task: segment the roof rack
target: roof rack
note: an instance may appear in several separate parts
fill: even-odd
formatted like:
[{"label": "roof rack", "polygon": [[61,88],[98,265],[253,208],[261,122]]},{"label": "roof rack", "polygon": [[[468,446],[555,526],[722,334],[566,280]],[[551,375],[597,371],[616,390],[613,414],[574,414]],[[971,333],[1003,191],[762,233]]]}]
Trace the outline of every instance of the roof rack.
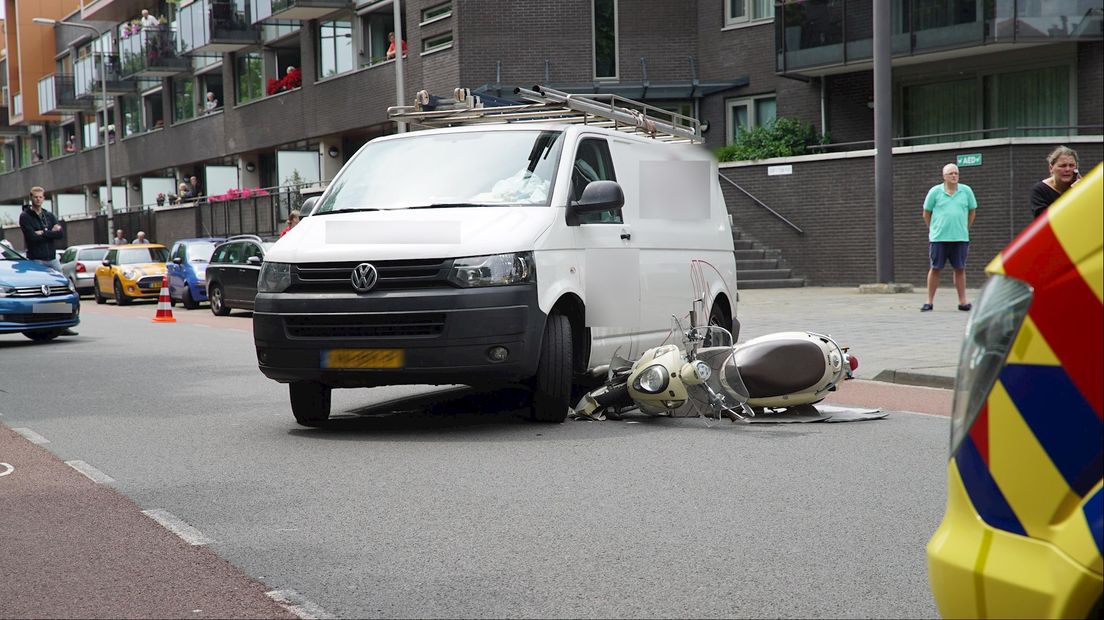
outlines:
[{"label": "roof rack", "polygon": [[537,85],[530,88],[515,88],[514,93],[526,102],[520,103],[496,101],[507,105],[487,105],[483,97],[463,88],[455,89],[453,100],[431,96],[426,90],[418,91],[413,106],[392,106],[387,109],[391,120],[431,128],[451,127],[487,123],[557,123],[582,124],[610,128],[621,132],[649,137],[665,142],[680,143],[702,143],[703,139],[699,121],[693,118],[612,94],[572,94]]},{"label": "roof rack", "polygon": [[263,239],[259,235],[253,234],[236,234],[230,236],[226,238],[226,241],[239,240],[243,239],[254,240],[259,242],[263,242]]}]

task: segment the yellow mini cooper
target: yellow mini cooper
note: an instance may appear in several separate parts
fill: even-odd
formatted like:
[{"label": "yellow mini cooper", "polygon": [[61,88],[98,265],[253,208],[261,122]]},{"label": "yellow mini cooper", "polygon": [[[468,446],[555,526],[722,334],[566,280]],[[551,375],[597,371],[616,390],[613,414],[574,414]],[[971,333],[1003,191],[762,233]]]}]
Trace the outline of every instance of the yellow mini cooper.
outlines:
[{"label": "yellow mini cooper", "polygon": [[118,305],[127,305],[136,299],[147,298],[156,298],[160,293],[163,277],[167,272],[166,264],[168,253],[165,246],[157,244],[128,245],[110,246],[101,266],[96,269],[94,291],[96,304],[104,304],[111,295]]},{"label": "yellow mini cooper", "polygon": [[969,319],[958,368],[951,424],[947,506],[944,519],[927,546],[929,575],[939,613],[948,618],[1101,618],[1102,550],[1104,543],[1104,492],[1101,485],[1104,444],[1104,274],[1102,196],[1104,169],[1099,165],[1022,232],[987,267],[990,276]]}]

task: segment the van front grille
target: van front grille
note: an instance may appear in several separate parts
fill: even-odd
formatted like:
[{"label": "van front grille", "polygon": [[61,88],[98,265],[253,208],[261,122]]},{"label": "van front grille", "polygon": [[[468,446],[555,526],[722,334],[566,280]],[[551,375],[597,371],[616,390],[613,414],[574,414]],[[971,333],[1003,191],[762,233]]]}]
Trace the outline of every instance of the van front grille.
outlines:
[{"label": "van front grille", "polygon": [[443,332],[445,320],[445,313],[410,313],[406,314],[332,314],[310,315],[288,315],[284,317],[288,337],[325,339],[342,338],[386,338],[420,336],[437,336]]},{"label": "van front grille", "polygon": [[420,289],[442,287],[450,287],[447,277],[452,265],[452,259],[427,259],[415,260],[367,261],[299,264],[294,266],[294,279],[288,292],[352,292],[351,276],[352,270],[363,262],[369,262],[377,269],[378,281],[373,290]]}]

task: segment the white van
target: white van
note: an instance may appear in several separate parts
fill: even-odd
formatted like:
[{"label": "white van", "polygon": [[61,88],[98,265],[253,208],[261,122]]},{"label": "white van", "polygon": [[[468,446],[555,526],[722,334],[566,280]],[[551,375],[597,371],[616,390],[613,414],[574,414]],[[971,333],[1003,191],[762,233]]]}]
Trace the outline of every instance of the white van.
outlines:
[{"label": "white van", "polygon": [[580,123],[485,122],[392,135],[368,142],[337,174],[313,211],[269,250],[260,274],[253,322],[259,368],[267,377],[289,385],[292,410],[299,424],[318,427],[329,417],[331,388],[406,384],[531,385],[533,419],[561,423],[568,413],[573,380],[589,376],[616,354],[630,359],[670,338],[671,316],[685,317],[693,307],[704,318],[738,332],[736,274],[730,225],[712,156],[699,146],[666,143],[653,137],[654,125],[646,124],[644,134]]}]

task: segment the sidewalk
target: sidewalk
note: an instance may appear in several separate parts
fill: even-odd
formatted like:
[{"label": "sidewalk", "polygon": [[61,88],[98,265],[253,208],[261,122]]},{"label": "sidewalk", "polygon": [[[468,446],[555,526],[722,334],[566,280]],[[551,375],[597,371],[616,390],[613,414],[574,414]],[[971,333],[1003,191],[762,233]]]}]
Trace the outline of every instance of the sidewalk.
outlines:
[{"label": "sidewalk", "polygon": [[[919,288],[913,293],[885,294],[860,294],[857,287],[812,287],[785,289],[753,289],[740,292],[737,316],[741,324],[740,341],[778,331],[805,330],[829,334],[859,358],[857,378],[942,388],[953,388],[962,338],[969,313],[957,310],[957,298],[953,288],[948,281],[937,293],[933,311],[921,313],[919,309],[926,301],[926,292]],[[969,288],[966,295],[971,303],[976,303],[978,290]]]}]

